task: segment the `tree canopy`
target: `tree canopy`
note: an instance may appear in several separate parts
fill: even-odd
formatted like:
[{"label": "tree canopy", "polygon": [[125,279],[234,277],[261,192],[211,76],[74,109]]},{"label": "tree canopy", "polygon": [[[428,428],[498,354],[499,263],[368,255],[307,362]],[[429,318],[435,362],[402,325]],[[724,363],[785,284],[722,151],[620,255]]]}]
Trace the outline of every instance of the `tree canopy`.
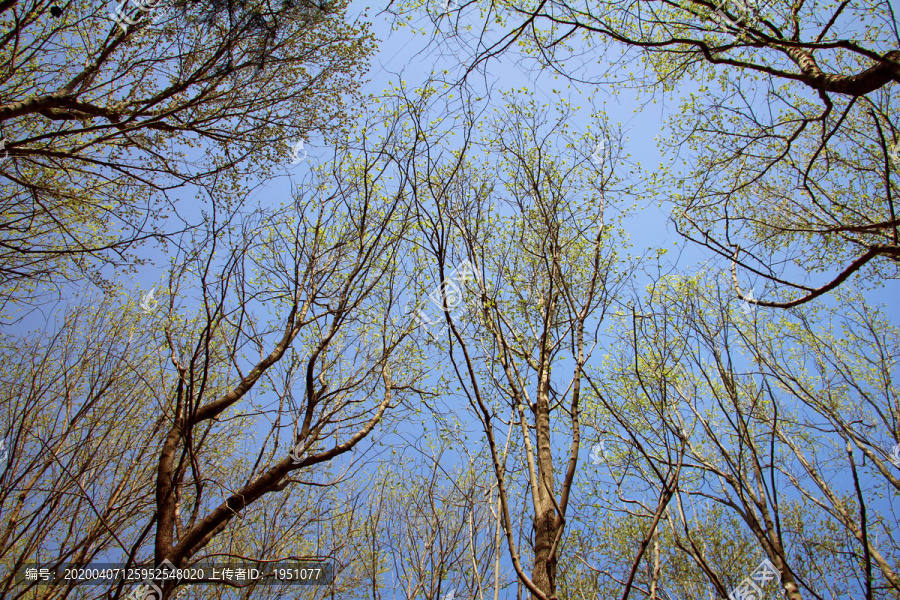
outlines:
[{"label": "tree canopy", "polygon": [[[898,221],[900,36],[891,4],[873,0],[770,2],[743,0],[393,2],[375,16],[348,1],[133,0],[101,6],[81,1],[1,1],[0,190],[0,597],[19,600],[345,598],[429,600],[644,598],[651,600],[900,598],[896,501],[900,488],[900,314],[897,310]],[[328,581],[286,583],[275,577],[188,582],[183,572],[214,563],[276,565],[327,565]],[[100,573],[92,586],[82,580],[103,564],[144,572],[143,581]],[[66,565],[86,568],[87,575],[59,578]],[[42,581],[38,568],[57,571],[56,581]]]}]

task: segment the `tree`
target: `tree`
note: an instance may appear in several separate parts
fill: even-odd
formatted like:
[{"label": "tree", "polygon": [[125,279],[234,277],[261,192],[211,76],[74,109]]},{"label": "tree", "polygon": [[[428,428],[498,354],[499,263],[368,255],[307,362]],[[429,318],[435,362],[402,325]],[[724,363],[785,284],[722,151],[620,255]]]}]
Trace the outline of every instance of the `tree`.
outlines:
[{"label": "tree", "polygon": [[[455,396],[467,403],[483,429],[498,489],[500,512],[509,556],[519,580],[535,599],[557,598],[557,568],[581,443],[580,415],[584,369],[597,345],[599,326],[631,272],[631,259],[623,252],[628,243],[620,228],[628,193],[607,166],[597,171],[584,152],[585,143],[569,149],[572,161],[564,162],[550,151],[556,140],[546,132],[563,126],[567,116],[548,126],[536,104],[510,97],[506,111],[484,124],[481,136],[474,135],[477,103],[464,101],[463,148],[439,155],[429,150],[440,146],[438,127],[426,128],[419,118],[411,135],[421,147],[417,181],[421,254],[431,263],[437,284],[429,292],[437,318],[431,326],[445,325],[445,333],[433,334],[435,351],[451,363],[460,387]],[[498,442],[500,424],[508,414],[516,432],[529,499],[526,505],[531,517],[531,572],[526,574],[513,517],[518,505],[510,491],[509,463]],[[472,160],[477,149],[486,155],[482,163]]]},{"label": "tree", "polygon": [[[247,194],[249,175],[269,175],[284,160],[290,145],[312,134],[323,136],[347,124],[345,102],[356,94],[366,60],[374,47],[365,23],[347,23],[347,3],[265,2],[211,3],[175,2],[165,15],[145,13],[125,5],[126,22],[114,23],[115,10],[99,10],[96,2],[68,2],[59,16],[47,13],[47,1],[4,2],[0,8],[1,56],[7,70],[0,88],[0,129],[6,150],[0,168],[0,301],[21,303],[67,281],[105,281],[100,270],[104,265],[127,270],[146,261],[135,253],[141,242],[163,240],[198,223],[173,196],[180,187],[228,208]],[[167,218],[182,222],[169,228],[162,226]]]},{"label": "tree", "polygon": [[[116,308],[128,315],[114,336],[91,343],[90,369],[100,369],[89,386],[74,386],[63,395],[46,397],[43,388],[30,392],[59,411],[73,412],[103,439],[104,429],[149,431],[142,443],[141,468],[128,468],[133,457],[112,448],[71,448],[73,434],[64,429],[65,450],[75,454],[75,475],[99,467],[104,477],[94,480],[106,490],[128,490],[142,500],[120,507],[113,492],[108,507],[98,507],[97,524],[82,523],[67,511],[71,505],[88,506],[95,496],[70,482],[44,484],[54,461],[41,449],[58,438],[40,433],[40,419],[20,420],[13,434],[13,467],[6,475],[5,502],[16,502],[20,512],[42,501],[28,516],[56,523],[48,532],[35,531],[25,516],[10,523],[0,555],[17,567],[37,554],[46,566],[112,553],[129,565],[170,562],[181,568],[211,555],[273,557],[309,554],[306,525],[321,517],[320,511],[304,511],[305,503],[287,502],[296,487],[331,485],[324,466],[354,449],[409,398],[417,397],[416,351],[409,343],[411,324],[393,319],[404,283],[396,276],[403,238],[411,223],[403,185],[385,190],[385,147],[366,142],[354,154],[348,151],[291,203],[276,210],[210,215],[205,236],[184,247],[171,271],[165,306],[140,319],[132,301]],[[122,333],[136,334],[140,359],[128,365],[133,349]],[[29,369],[20,367],[19,387],[28,390]],[[60,546],[49,542],[67,527],[70,531]],[[170,367],[153,375],[161,354]],[[11,588],[14,570],[4,575],[4,588]],[[299,537],[284,539],[277,533],[294,530]],[[123,359],[102,364],[111,351]],[[164,583],[166,598],[174,592],[172,581]],[[45,596],[57,594],[59,589],[38,588]],[[121,582],[112,597],[128,592]]]},{"label": "tree", "polygon": [[[817,304],[783,313],[744,312],[726,300],[729,282],[725,278],[675,276],[658,281],[643,305],[620,315],[619,329],[632,334],[621,339],[617,362],[585,376],[597,392],[598,404],[589,411],[600,427],[617,430],[622,438],[609,462],[633,486],[647,481],[646,471],[679,467],[682,471],[673,502],[663,516],[661,581],[666,589],[680,589],[687,595],[703,594],[705,588],[724,598],[766,558],[780,571],[787,598],[822,597],[827,589],[835,597],[893,598],[899,592],[894,564],[899,550],[893,535],[895,519],[881,499],[897,488],[897,477],[888,460],[891,447],[883,439],[897,439],[896,391],[891,375],[899,348],[898,331],[859,298],[842,291],[841,310]],[[684,442],[685,453],[673,455],[669,449]]]},{"label": "tree", "polygon": [[[726,281],[676,276],[656,279],[634,308],[626,307],[628,270],[605,214],[620,204],[608,200],[615,188],[606,170],[581,188],[586,143],[571,148],[570,163],[549,155],[540,125],[554,132],[565,130],[565,119],[547,126],[535,112],[515,104],[476,140],[474,125],[462,125],[462,147],[449,147],[418,118],[408,136],[421,146],[417,190],[422,254],[431,257],[436,285],[423,284],[419,297],[429,294],[442,320],[424,321],[437,356],[447,356],[458,379],[459,390],[481,421],[499,486],[508,553],[521,583],[537,598],[599,592],[662,598],[695,595],[726,597],[769,560],[768,586],[777,577],[789,598],[822,597],[822,590],[884,598],[895,596],[890,509],[878,499],[894,487],[889,444],[870,432],[882,429],[897,436],[892,373],[898,346],[895,330],[868,308],[848,311],[843,306],[866,306],[845,287],[836,291],[837,307],[814,302],[769,316],[748,303],[741,307],[728,300]],[[553,469],[560,455],[567,466],[584,462],[583,409],[595,431],[608,437],[610,477],[582,487],[593,492],[578,497],[578,470]],[[496,443],[505,410],[516,428],[529,498],[519,503],[510,488],[517,483]],[[612,312],[606,362],[590,359],[603,342],[603,318]],[[531,573],[516,535],[531,537]],[[533,526],[513,522],[519,507],[530,512]],[[476,149],[497,158],[480,169]],[[469,277],[460,282],[458,265],[468,262]],[[597,497],[596,490],[612,485],[616,493]],[[841,320],[852,335],[837,337]],[[474,123],[478,112],[472,108],[464,112]],[[593,273],[604,282],[593,291]],[[822,560],[840,552],[841,561]]]},{"label": "tree", "polygon": [[[91,563],[107,548],[122,547],[121,535],[136,523],[153,518],[152,465],[141,457],[145,450],[160,433],[166,417],[149,402],[163,377],[152,351],[149,331],[136,328],[134,320],[121,318],[121,307],[109,297],[91,306],[71,307],[64,328],[52,335],[2,338],[3,376],[0,386],[0,420],[5,449],[0,467],[0,510],[5,518],[0,534],[0,559],[5,567],[0,587],[6,598],[30,593],[14,583],[14,575],[27,561]],[[122,403],[122,398],[146,400]]]},{"label": "tree", "polygon": [[[390,455],[366,481],[366,490],[353,497],[358,509],[341,535],[350,541],[354,552],[343,581],[355,584],[341,597],[354,598],[398,596],[408,599],[445,600],[449,598],[482,598],[490,595],[492,586],[495,599],[509,584],[505,575],[500,582],[500,548],[491,525],[498,522],[492,513],[495,504],[485,456],[470,455],[463,437],[444,430],[432,431],[416,439],[409,439],[406,444],[392,444]],[[459,448],[459,456],[449,455]]]},{"label": "tree", "polygon": [[[485,27],[476,28],[475,57],[463,67],[466,75],[518,44],[546,67],[584,85],[607,85],[607,91],[630,88],[666,93],[684,89],[680,110],[669,118],[671,129],[666,143],[673,157],[684,159],[684,171],[661,169],[654,182],[663,197],[673,199],[673,218],[680,233],[733,263],[735,292],[744,300],[761,306],[791,307],[828,293],[856,273],[873,283],[896,276],[900,249],[896,206],[900,139],[895,96],[889,93],[891,82],[900,81],[900,44],[891,3],[866,0],[801,3],[698,0],[580,3],[550,0],[538,2],[490,2]],[[738,282],[745,272],[776,284],[773,299],[757,298]],[[454,10],[471,16],[474,2],[456,4]],[[633,58],[637,73],[621,66]]]}]

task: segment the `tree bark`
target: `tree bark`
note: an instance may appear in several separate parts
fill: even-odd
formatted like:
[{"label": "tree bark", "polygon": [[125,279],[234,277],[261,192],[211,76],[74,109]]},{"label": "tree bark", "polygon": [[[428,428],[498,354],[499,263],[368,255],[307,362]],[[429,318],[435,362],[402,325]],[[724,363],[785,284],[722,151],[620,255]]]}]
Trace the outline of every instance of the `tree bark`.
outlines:
[{"label": "tree bark", "polygon": [[[542,352],[535,416],[537,444],[538,488],[535,495],[536,501],[534,522],[535,536],[535,559],[532,578],[535,583],[547,597],[555,599],[557,554],[553,547],[560,527],[554,495],[553,461],[550,440],[550,363],[549,352],[545,341]],[[552,315],[554,302],[547,311]]]}]

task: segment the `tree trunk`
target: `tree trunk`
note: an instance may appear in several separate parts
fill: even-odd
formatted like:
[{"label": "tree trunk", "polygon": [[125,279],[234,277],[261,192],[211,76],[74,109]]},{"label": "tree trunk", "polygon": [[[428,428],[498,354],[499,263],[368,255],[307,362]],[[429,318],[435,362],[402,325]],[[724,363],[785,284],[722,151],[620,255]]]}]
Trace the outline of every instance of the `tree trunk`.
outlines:
[{"label": "tree trunk", "polygon": [[538,473],[537,477],[539,489],[535,495],[536,501],[534,522],[535,536],[535,559],[532,578],[537,587],[549,598],[555,598],[557,553],[553,545],[562,522],[558,519],[554,498],[554,489],[553,464],[550,440],[550,406],[549,397],[550,375],[549,353],[544,349],[535,410]]}]

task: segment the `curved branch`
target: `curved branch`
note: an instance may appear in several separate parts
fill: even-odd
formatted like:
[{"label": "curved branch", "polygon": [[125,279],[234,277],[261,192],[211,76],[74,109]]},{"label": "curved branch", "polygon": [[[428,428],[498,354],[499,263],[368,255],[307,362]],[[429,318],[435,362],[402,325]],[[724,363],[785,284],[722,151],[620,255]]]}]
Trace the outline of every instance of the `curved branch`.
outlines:
[{"label": "curved branch", "polygon": [[741,246],[737,245],[732,259],[731,267],[733,286],[739,298],[744,302],[765,307],[784,308],[790,308],[810,301],[836,288],[854,273],[875,257],[884,254],[900,257],[900,247],[881,244],[872,246],[861,256],[848,265],[837,277],[827,284],[812,291],[806,295],[794,300],[785,302],[765,301],[744,296],[739,288],[736,267],[738,254]]}]

